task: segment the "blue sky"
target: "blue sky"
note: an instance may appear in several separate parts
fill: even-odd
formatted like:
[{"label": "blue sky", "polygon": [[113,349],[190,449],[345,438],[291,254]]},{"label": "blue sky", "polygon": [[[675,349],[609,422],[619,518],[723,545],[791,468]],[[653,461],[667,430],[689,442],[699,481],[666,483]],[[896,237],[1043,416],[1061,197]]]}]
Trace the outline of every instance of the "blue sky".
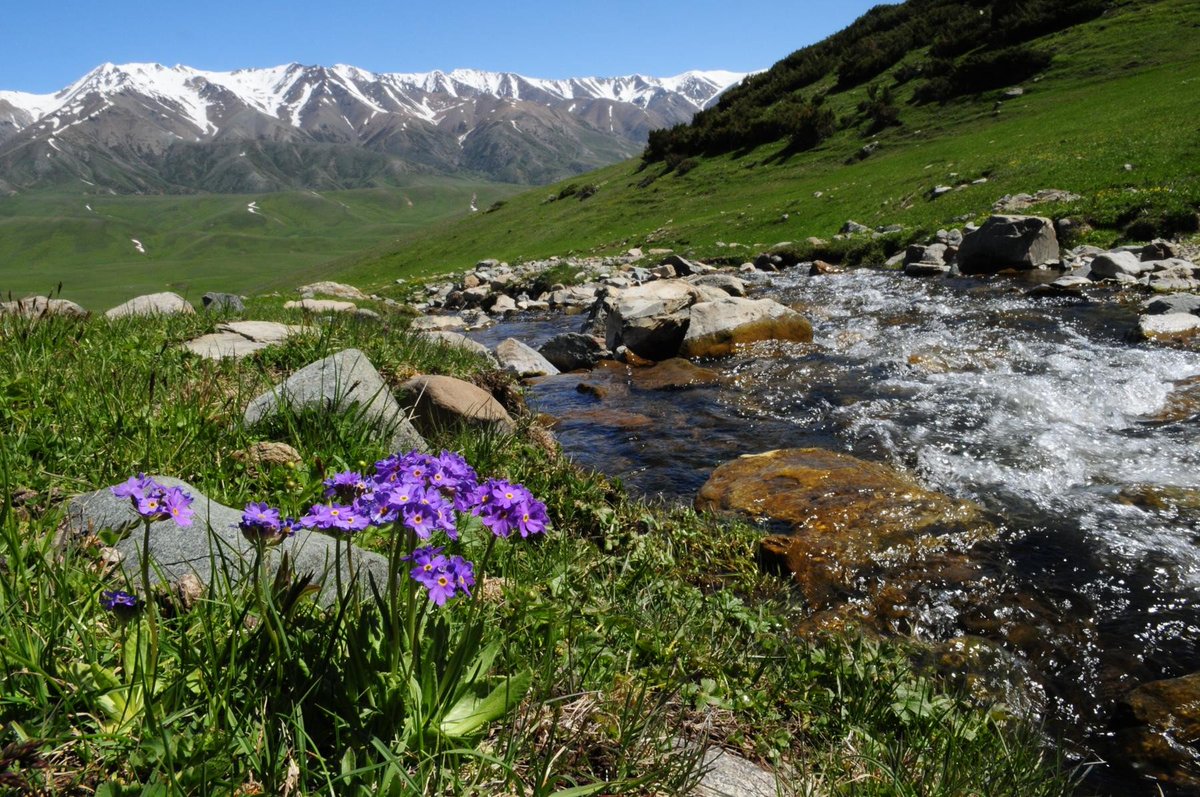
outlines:
[{"label": "blue sky", "polygon": [[497,71],[513,71],[535,77],[608,76],[638,72],[662,77],[691,69],[748,70],[767,67],[794,50],[836,32],[877,2],[866,0],[702,0],[686,2],[563,0],[381,2],[377,0],[293,0],[289,2],[141,0],[83,0],[10,2],[3,15],[8,44],[0,50],[0,89],[45,93],[59,90],[101,63],[144,61],[222,71],[295,62],[326,65],[345,63],[374,71],[416,72],[463,67]]}]

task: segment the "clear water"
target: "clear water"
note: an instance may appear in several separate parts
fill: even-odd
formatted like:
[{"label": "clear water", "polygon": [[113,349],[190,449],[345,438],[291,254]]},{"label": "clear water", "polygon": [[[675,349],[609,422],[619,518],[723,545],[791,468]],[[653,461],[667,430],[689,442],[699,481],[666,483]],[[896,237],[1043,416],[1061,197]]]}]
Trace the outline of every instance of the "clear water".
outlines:
[{"label": "clear water", "polygon": [[[800,308],[814,322],[814,344],[759,344],[736,356],[702,364],[723,374],[721,385],[672,392],[641,389],[635,371],[622,367],[545,379],[531,388],[531,404],[561,420],[556,431],[568,454],[646,494],[689,503],[714,466],[739,455],[776,448],[819,446],[906,468],[931,488],[982,503],[1003,527],[999,541],[974,552],[987,587],[928,588],[917,598],[910,632],[934,641],[972,633],[1002,644],[1031,670],[1040,708],[1053,729],[1072,738],[1077,755],[1114,761],[1121,754],[1110,745],[1116,700],[1138,683],[1200,671],[1200,443],[1200,399],[1167,419],[1158,417],[1185,380],[1200,376],[1200,354],[1132,341],[1136,309],[1111,302],[1079,303],[1027,298],[1024,285],[1010,280],[916,280],[891,272],[860,270],[815,278],[789,271],[761,284],[759,293]],[[533,323],[512,322],[479,334],[491,344],[513,334],[533,344],[578,325],[580,318],[553,317]],[[1131,779],[1120,764],[1097,768],[1096,788],[1112,794],[1159,793],[1148,782]],[[603,398],[577,391],[580,381],[602,388]]]}]

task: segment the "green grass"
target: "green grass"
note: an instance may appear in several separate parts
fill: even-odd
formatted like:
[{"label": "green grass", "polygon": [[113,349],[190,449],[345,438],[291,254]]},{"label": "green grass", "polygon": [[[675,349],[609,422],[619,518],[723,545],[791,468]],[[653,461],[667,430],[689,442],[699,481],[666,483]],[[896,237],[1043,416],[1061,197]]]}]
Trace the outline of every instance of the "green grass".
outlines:
[{"label": "green grass", "polygon": [[[385,452],[347,417],[302,413],[283,423],[248,430],[236,421],[246,401],[293,369],[344,346],[362,347],[393,385],[416,371],[485,378],[486,363],[468,354],[451,354],[409,336],[399,316],[372,327],[342,319],[240,363],[198,361],[173,345],[217,324],[204,317],[27,323],[8,318],[0,326],[0,352],[10,366],[1,378],[0,507],[0,667],[0,774],[55,794],[371,794],[676,794],[697,779],[696,759],[675,748],[676,736],[723,745],[783,769],[796,792],[829,795],[1055,795],[1069,793],[1069,780],[1032,728],[1001,706],[979,704],[916,668],[903,642],[875,642],[854,632],[814,640],[794,632],[805,611],[784,582],[756,571],[756,529],[683,510],[650,507],[628,498],[619,487],[513,435],[449,429],[430,441],[462,453],[479,472],[522,482],[547,504],[553,527],[544,538],[501,544],[489,561],[465,529],[463,547],[499,589],[500,600],[458,601],[419,624],[429,673],[448,680],[455,645],[494,645],[495,660],[471,678],[529,677],[525,698],[498,719],[453,740],[418,730],[428,684],[406,680],[405,625],[391,626],[388,611],[348,600],[324,610],[286,587],[216,590],[188,611],[162,596],[159,610],[125,622],[99,608],[98,593],[113,586],[93,546],[72,547],[64,558],[50,546],[69,494],[104,487],[140,470],[178,476],[228,506],[261,499],[296,513],[320,497],[322,479],[343,468],[363,468]],[[299,466],[254,467],[233,454],[263,438],[290,442],[304,458]],[[252,302],[254,316],[296,322],[278,299]],[[398,538],[378,529],[358,541],[387,552]],[[154,624],[158,664],[152,667],[148,629]]]},{"label": "green grass", "polygon": [[[0,290],[17,296],[47,292],[62,282],[64,295],[93,310],[102,310],[142,293],[173,290],[195,301],[207,290],[252,294],[294,286],[320,273],[322,264],[448,217],[467,215],[473,195],[481,208],[516,191],[515,187],[450,178],[416,178],[405,187],[321,192],[304,191],[254,195],[147,196],[41,193],[0,198]],[[138,253],[132,239],[142,242],[146,254]],[[255,201],[258,214],[247,209]]]},{"label": "green grass", "polygon": [[[832,237],[850,218],[868,226],[904,225],[903,241],[985,216],[994,201],[1004,194],[1059,188],[1083,195],[1080,202],[1047,210],[1087,218],[1097,226],[1096,243],[1109,243],[1128,234],[1129,214],[1158,217],[1178,211],[1194,215],[1200,203],[1200,130],[1185,121],[1200,114],[1200,56],[1193,44],[1200,27],[1200,7],[1185,0],[1124,3],[1105,17],[1035,42],[1054,53],[1054,61],[1041,78],[1024,84],[1025,96],[998,103],[999,91],[940,105],[910,105],[911,83],[896,89],[903,124],[878,134],[879,150],[861,161],[855,155],[865,142],[860,124],[843,130],[812,151],[788,154],[780,143],[733,155],[699,159],[686,174],[666,173],[663,164],[622,163],[573,180],[598,184],[597,194],[583,201],[573,197],[547,202],[566,185],[548,186],[512,198],[494,212],[440,225],[335,264],[330,273],[365,285],[468,266],[484,256],[516,261],[566,254],[612,253],[632,246],[667,247],[705,257],[743,258],[780,242]],[[867,87],[829,95],[827,103],[841,118],[851,118]],[[989,181],[929,200],[934,185],[968,183],[983,176]],[[730,250],[717,242],[745,247]],[[832,88],[832,75],[821,86]]]}]

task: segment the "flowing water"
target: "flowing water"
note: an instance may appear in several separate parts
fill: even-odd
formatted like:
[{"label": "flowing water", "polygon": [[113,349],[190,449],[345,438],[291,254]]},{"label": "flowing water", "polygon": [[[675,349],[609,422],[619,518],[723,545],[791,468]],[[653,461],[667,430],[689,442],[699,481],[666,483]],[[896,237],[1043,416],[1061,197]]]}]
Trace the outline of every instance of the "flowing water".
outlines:
[{"label": "flowing water", "polygon": [[[1002,529],[999,539],[976,552],[985,575],[975,584],[926,588],[914,602],[905,631],[936,642],[969,633],[993,641],[1015,656],[1011,675],[1027,670],[1026,695],[1054,732],[1066,736],[1076,756],[1110,761],[1096,768],[1090,785],[1109,794],[1159,793],[1125,766],[1118,738],[1118,699],[1140,683],[1200,671],[1200,442],[1200,354],[1132,340],[1136,310],[1116,303],[1030,299],[1015,280],[916,280],[891,272],[860,270],[811,278],[795,271],[771,276],[758,293],[799,308],[814,323],[813,345],[764,343],[725,360],[702,363],[722,374],[720,384],[669,392],[644,389],[635,370],[619,366],[540,380],[529,392],[532,406],[561,420],[555,431],[569,455],[645,494],[688,503],[714,467],[738,455],[785,447],[826,447],[904,468],[933,489],[982,503]],[[532,344],[579,325],[578,316],[506,323],[477,335],[490,344],[513,334]]]}]

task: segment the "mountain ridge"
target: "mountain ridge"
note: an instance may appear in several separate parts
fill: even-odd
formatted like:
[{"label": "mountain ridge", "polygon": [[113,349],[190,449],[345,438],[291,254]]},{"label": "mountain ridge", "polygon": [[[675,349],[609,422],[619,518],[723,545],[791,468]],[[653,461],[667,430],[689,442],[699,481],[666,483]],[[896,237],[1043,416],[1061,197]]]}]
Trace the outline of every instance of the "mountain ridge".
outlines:
[{"label": "mountain ridge", "polygon": [[[399,174],[419,171],[472,174],[506,182],[545,183],[628,157],[644,144],[650,130],[688,120],[746,75],[737,72],[695,70],[664,78],[637,75],[557,79],[532,78],[515,73],[462,69],[416,73],[378,73],[343,64],[328,67],[297,64],[220,72],[151,63],[103,64],[52,95],[0,90],[0,190],[11,192],[79,181],[93,188],[118,192],[264,191],[291,188],[342,188],[385,184]],[[200,174],[183,181],[178,175],[196,169],[176,169],[174,178],[164,172],[168,162],[212,160],[211,146],[235,142],[255,143],[266,155],[240,151],[223,156],[219,179]],[[292,155],[315,161],[357,162],[340,174],[296,179],[269,167]],[[248,158],[247,163],[228,162],[228,158]]]}]

